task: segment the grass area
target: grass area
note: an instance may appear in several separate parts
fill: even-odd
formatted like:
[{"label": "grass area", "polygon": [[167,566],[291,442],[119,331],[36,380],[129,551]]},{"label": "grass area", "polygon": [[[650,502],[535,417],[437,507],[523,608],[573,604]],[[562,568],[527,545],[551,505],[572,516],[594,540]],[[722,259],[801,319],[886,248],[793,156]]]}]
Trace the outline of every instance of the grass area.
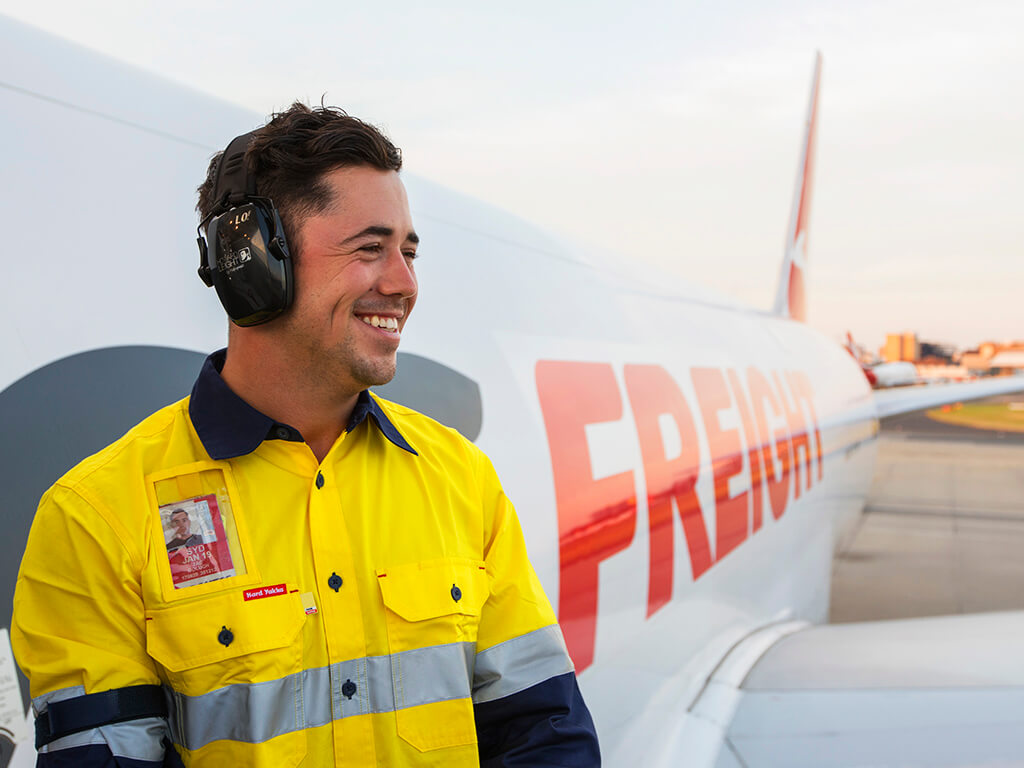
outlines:
[{"label": "grass area", "polygon": [[977,429],[1008,431],[1024,433],[1024,402],[1012,402],[1008,403],[972,403],[948,405],[928,411],[926,415],[934,420]]}]

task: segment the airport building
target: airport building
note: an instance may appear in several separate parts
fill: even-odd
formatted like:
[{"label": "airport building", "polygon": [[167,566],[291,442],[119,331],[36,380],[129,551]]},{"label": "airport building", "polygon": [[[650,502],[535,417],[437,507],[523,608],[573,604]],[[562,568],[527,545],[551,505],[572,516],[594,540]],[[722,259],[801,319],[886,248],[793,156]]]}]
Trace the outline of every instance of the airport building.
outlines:
[{"label": "airport building", "polygon": [[882,351],[882,357],[885,362],[916,362],[920,355],[920,346],[916,334],[911,332],[897,334],[887,334],[885,346]]},{"label": "airport building", "polygon": [[960,355],[959,361],[960,367],[973,375],[990,375],[1020,372],[1024,371],[1024,342],[1017,341],[1006,344],[1001,344],[989,341],[981,344],[975,349],[967,350]]},{"label": "airport building", "polygon": [[1018,373],[1024,373],[1024,341],[1016,341],[1005,344],[989,341],[979,344],[977,348],[958,353],[953,345],[920,341],[914,332],[886,334],[886,343],[879,351],[879,356],[885,363],[908,362],[914,363],[921,380],[956,380],[982,376]]}]

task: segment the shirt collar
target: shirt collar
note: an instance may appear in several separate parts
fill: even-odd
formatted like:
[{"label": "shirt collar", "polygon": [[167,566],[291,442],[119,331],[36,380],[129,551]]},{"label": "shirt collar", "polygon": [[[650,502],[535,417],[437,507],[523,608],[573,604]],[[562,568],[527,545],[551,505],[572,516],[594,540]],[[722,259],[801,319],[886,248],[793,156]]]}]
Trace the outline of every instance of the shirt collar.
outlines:
[{"label": "shirt collar", "polygon": [[[220,373],[226,357],[226,349],[221,349],[207,357],[192,390],[189,405],[189,415],[200,439],[208,454],[215,460],[225,460],[252,453],[264,440],[277,439],[300,442],[304,439],[296,428],[275,421],[251,406],[231,390],[224,381]],[[349,433],[370,416],[380,431],[390,442],[414,455],[419,455],[403,437],[368,391],[364,390],[359,395],[346,429]]]}]

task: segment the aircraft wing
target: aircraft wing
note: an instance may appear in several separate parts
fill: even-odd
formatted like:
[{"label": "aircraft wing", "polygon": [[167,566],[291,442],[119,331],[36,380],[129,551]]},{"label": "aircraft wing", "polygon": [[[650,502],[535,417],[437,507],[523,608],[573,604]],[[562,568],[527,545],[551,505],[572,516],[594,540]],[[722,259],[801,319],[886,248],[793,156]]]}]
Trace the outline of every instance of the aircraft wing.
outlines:
[{"label": "aircraft wing", "polygon": [[1024,374],[1015,376],[995,377],[965,382],[946,384],[925,385],[881,390],[876,390],[874,394],[878,419],[903,413],[926,409],[949,403],[979,399],[987,397],[1024,391]]},{"label": "aircraft wing", "polygon": [[716,672],[691,710],[694,716],[720,720],[726,737],[716,763],[719,768],[777,766],[993,766],[1024,765],[1024,654],[1020,654],[1020,638],[1024,633],[1024,611],[807,627],[781,636],[740,679],[727,663]]}]

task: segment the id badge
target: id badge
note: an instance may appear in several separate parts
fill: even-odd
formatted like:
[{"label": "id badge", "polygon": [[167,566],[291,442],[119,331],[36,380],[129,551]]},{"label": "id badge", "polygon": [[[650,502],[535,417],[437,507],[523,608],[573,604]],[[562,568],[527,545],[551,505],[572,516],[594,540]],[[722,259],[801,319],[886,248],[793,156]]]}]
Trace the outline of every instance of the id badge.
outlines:
[{"label": "id badge", "polygon": [[158,524],[153,543],[166,563],[161,567],[164,597],[168,600],[222,589],[228,585],[219,586],[215,583],[232,578],[237,586],[245,586],[259,578],[251,563],[246,563],[249,544],[244,518],[237,506],[238,494],[228,468],[211,462],[201,462],[155,473],[147,478]]},{"label": "id badge", "polygon": [[173,583],[175,589],[206,583],[236,575],[222,516],[216,494],[201,496],[172,502],[159,507]]}]

